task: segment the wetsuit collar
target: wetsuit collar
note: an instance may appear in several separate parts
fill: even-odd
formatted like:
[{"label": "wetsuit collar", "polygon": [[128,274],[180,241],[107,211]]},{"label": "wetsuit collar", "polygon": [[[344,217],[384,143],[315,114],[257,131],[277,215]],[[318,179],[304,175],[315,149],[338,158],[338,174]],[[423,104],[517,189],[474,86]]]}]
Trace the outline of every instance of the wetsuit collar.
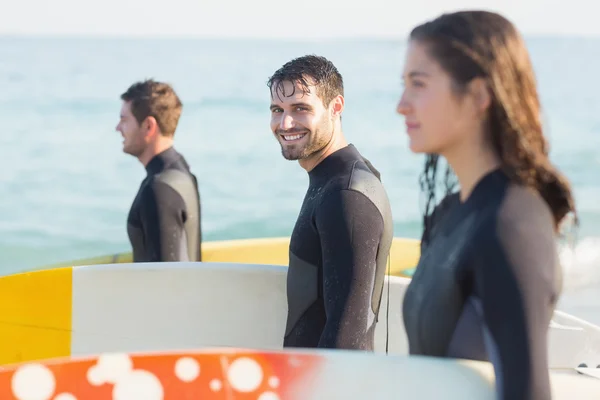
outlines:
[{"label": "wetsuit collar", "polygon": [[503,185],[509,180],[507,176],[501,168],[496,168],[483,175],[473,188],[468,198],[463,202],[459,200],[461,204],[470,203],[474,201],[487,201],[494,197],[496,192],[492,189],[499,185]]},{"label": "wetsuit collar", "polygon": [[173,146],[154,156],[146,166],[146,170],[148,175],[153,175],[159,173],[165,169],[169,165],[178,159],[179,159],[179,155]]},{"label": "wetsuit collar", "polygon": [[346,165],[348,164],[348,160],[354,160],[362,158],[360,154],[353,144],[348,144],[348,145],[332,153],[323,160],[314,168],[308,173],[310,180],[318,179],[323,177],[327,177],[337,173]]}]

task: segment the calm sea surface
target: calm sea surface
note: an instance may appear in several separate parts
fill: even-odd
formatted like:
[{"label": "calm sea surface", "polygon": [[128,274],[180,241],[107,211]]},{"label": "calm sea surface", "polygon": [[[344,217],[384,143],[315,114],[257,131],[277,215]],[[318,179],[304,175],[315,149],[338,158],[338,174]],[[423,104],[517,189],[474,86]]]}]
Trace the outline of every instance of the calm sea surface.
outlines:
[{"label": "calm sea surface", "polygon": [[[344,75],[346,91],[345,135],[381,172],[392,203],[396,236],[419,237],[421,206],[417,181],[423,158],[408,151],[402,118],[394,112],[399,95],[404,42],[396,41],[270,42],[266,41],[200,40],[36,39],[0,38],[0,112],[3,130],[0,140],[2,167],[0,174],[0,273],[7,274],[62,261],[130,250],[125,227],[126,214],[145,172],[137,160],[121,152],[121,135],[114,130],[119,115],[120,95],[133,81],[151,77],[173,83],[185,105],[176,138],[176,148],[184,154],[200,181],[203,211],[203,228],[206,240],[217,240],[290,235],[307,183],[306,173],[294,162],[284,161],[269,129],[268,90],[265,84],[269,74],[291,58],[312,52],[330,58]],[[600,88],[600,40],[533,38],[528,40],[538,79],[554,161],[572,180],[582,220],[575,258],[564,257],[567,283],[560,308],[600,324]]]}]

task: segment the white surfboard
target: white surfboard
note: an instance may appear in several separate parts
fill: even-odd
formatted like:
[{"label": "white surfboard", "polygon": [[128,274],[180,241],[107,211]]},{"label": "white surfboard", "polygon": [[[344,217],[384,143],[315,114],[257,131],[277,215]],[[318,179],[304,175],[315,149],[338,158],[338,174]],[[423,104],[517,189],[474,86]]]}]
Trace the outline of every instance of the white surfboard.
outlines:
[{"label": "white surfboard", "polygon": [[549,334],[549,347],[551,350],[549,354],[550,364],[559,367],[561,366],[568,366],[577,367],[582,366],[596,368],[600,371],[600,327],[581,319],[561,311],[556,310],[550,325]]},{"label": "white surfboard", "polygon": [[[3,286],[0,278],[0,315],[4,316],[4,324],[0,324],[0,364],[54,357],[124,351],[129,352],[177,349],[194,349],[215,346],[273,349],[281,349],[287,313],[286,286],[287,267],[224,263],[165,263],[149,264],[137,263],[83,266],[24,274]],[[555,323],[550,326],[549,355],[550,367],[573,369],[583,363],[595,366],[600,364],[600,328],[558,311]],[[384,288],[376,334],[376,352],[385,353],[387,336],[389,353],[403,355],[408,354],[408,345],[402,317],[402,300],[410,278],[389,277]],[[387,314],[387,284],[390,288],[389,318]]]},{"label": "white surfboard", "polygon": [[[109,351],[150,351],[170,348],[174,343],[178,348],[189,349],[208,346],[224,346],[275,349],[281,348],[287,315],[286,282],[287,268],[278,266],[211,263],[178,263],[101,265],[73,268],[72,325],[71,354],[78,355]],[[376,351],[385,352],[387,332],[389,353],[407,354],[407,341],[400,307],[409,278],[391,277],[389,323],[389,334],[386,330],[387,283],[384,291],[376,333]]]}]

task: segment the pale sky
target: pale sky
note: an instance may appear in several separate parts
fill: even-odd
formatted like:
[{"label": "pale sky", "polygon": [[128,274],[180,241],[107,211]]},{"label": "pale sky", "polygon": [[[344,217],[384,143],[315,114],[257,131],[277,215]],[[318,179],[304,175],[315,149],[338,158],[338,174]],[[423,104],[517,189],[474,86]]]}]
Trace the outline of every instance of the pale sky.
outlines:
[{"label": "pale sky", "polygon": [[310,38],[373,36],[404,37],[412,26],[446,11],[468,8],[477,8],[500,12],[513,21],[525,35],[549,34],[554,35],[600,36],[600,25],[597,21],[599,3],[594,0],[418,0],[411,1],[393,0],[305,0],[297,1],[257,0],[18,0],[0,0],[0,34],[108,35],[165,36],[188,36]]}]

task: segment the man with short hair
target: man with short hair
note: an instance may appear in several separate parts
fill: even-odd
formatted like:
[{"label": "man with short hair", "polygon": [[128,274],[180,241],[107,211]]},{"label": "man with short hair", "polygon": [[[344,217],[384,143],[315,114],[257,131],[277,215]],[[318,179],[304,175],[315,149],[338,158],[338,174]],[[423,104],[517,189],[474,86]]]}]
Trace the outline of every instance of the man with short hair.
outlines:
[{"label": "man with short hair", "polygon": [[170,85],[150,79],[132,84],[121,96],[122,104],[119,123],[116,128],[123,136],[123,151],[137,158],[144,166],[147,173],[132,204],[127,221],[127,231],[133,250],[133,262],[189,261],[201,261],[201,216],[200,199],[197,181],[185,159],[173,147],[174,136],[182,109],[182,102]]},{"label": "man with short hair", "polygon": [[347,143],[342,132],[341,121],[344,104],[342,76],[331,62],[323,57],[309,55],[292,60],[281,67],[268,81],[271,99],[271,130],[280,144],[283,156],[288,160],[297,160],[309,175],[309,186],[291,237],[287,283],[288,315],[284,343],[284,347],[308,347],[374,350],[374,332],[382,295],[386,266],[393,237],[393,223],[390,205],[378,171],[352,145]]}]

